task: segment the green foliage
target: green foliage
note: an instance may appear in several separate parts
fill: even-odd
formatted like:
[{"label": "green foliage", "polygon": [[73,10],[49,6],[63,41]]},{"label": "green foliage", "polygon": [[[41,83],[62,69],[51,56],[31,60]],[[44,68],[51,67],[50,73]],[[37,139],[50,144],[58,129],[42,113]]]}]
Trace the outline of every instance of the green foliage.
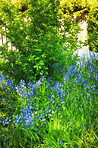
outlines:
[{"label": "green foliage", "polygon": [[89,43],[90,50],[97,51],[98,51],[98,6],[94,6],[91,10],[88,17],[88,45]]},{"label": "green foliage", "polygon": [[[23,99],[22,101],[21,99],[17,93],[15,89],[11,83],[11,82],[9,79],[7,83],[6,79],[4,79],[2,84],[1,82],[0,85],[0,115],[1,119],[5,117],[6,116],[10,116],[8,117],[12,119],[12,117],[15,112],[19,112],[22,104]],[[10,88],[10,84],[12,85]]]},{"label": "green foliage", "polygon": [[61,0],[61,7],[63,14],[67,17],[71,17],[73,15],[77,17],[78,16],[82,16],[80,15],[86,12],[89,14],[88,17],[88,28],[87,26],[88,32],[88,42],[90,50],[97,51],[98,51],[98,28],[97,30],[98,26],[98,1],[96,0],[68,0],[70,1],[65,0]]},{"label": "green foliage", "polygon": [[[83,10],[85,8],[89,7],[89,5],[87,1],[85,0],[63,0],[62,2],[61,0],[61,5],[63,13],[66,14],[71,14],[78,11]],[[87,4],[88,4],[88,5],[87,6]]]},{"label": "green foliage", "polygon": [[[25,148],[56,147],[62,148],[63,147],[71,148],[75,147],[86,148],[93,147],[97,147],[98,136],[97,135],[97,83],[96,85],[97,77],[97,70],[95,66],[92,62],[88,62],[88,66],[85,67],[87,63],[84,63],[84,66],[78,67],[73,65],[66,74],[65,76],[69,76],[68,81],[64,78],[63,82],[59,81],[59,82],[53,84],[53,81],[48,79],[48,80],[44,77],[39,82],[35,84],[30,82],[28,88],[25,87],[25,83],[21,81],[20,85],[16,87],[17,93],[14,91],[13,86],[10,80],[6,83],[5,78],[3,82],[0,76],[0,80],[1,85],[0,92],[0,112],[2,116],[0,116],[1,121],[0,126],[1,124],[0,135],[0,141],[1,147],[5,146],[4,144],[5,142],[7,147],[18,148],[24,147]],[[9,120],[6,119],[7,115],[10,115]]]},{"label": "green foliage", "polygon": [[19,148],[23,147],[26,148],[31,148],[35,146],[33,145],[37,146],[37,144],[40,144],[42,139],[40,138],[38,134],[34,131],[30,131],[27,129],[20,127],[16,127],[14,131],[11,133],[10,137],[11,141],[8,142],[7,140],[7,144],[11,147],[15,147],[13,148],[18,147],[16,148],[20,147]]},{"label": "green foliage", "polygon": [[[1,146],[4,139],[3,140],[3,136],[6,132],[9,135],[6,140],[9,144],[10,143],[9,145],[11,145],[12,141],[10,140],[9,140],[12,136],[12,131],[11,133],[12,125],[14,129],[15,125],[15,122],[13,122],[13,115],[16,113],[20,113],[21,108],[23,104],[23,101],[17,93],[16,90],[9,86],[9,84],[10,80],[7,84],[6,82],[6,78],[3,82],[2,84],[0,79],[0,127],[4,127],[2,128],[0,128],[0,147],[3,147]],[[9,122],[8,124],[4,125],[2,125],[5,121]],[[1,76],[0,78],[1,80]]]},{"label": "green foliage", "polygon": [[63,13],[68,15],[69,14],[73,14],[75,12],[81,11],[86,9],[90,9],[89,10],[93,7],[97,5],[98,1],[97,3],[97,0],[60,0],[61,5],[61,9]]},{"label": "green foliage", "polygon": [[[17,83],[21,80],[19,79],[24,79],[27,83],[29,80],[33,80],[38,79],[44,74],[50,76],[54,69],[53,70],[52,66],[55,62],[59,62],[61,64],[65,63],[65,55],[68,55],[63,53],[63,50],[67,50],[68,49],[72,50],[73,48],[77,49],[77,41],[75,35],[79,30],[77,28],[75,24],[73,25],[70,21],[66,20],[64,24],[65,28],[68,28],[64,30],[70,34],[69,37],[64,37],[63,35],[59,35],[57,31],[58,31],[61,25],[63,25],[63,24],[59,22],[59,20],[61,16],[58,12],[59,12],[59,1],[57,0],[56,1],[48,0],[47,2],[43,0],[34,2],[36,1],[31,0],[29,3],[29,9],[27,10],[22,14],[19,11],[14,5],[4,2],[1,8],[1,12],[0,19],[5,25],[5,26],[7,30],[6,31],[2,31],[2,34],[6,35],[9,40],[10,40],[12,44],[18,50],[12,50],[8,51],[7,48],[7,43],[0,47],[1,55],[4,60],[5,61],[1,64],[0,69],[11,78],[12,77]],[[29,22],[25,22],[23,16],[23,15],[31,19]],[[68,42],[68,46],[67,48],[63,46],[64,42]],[[63,29],[62,32],[64,32]]]}]

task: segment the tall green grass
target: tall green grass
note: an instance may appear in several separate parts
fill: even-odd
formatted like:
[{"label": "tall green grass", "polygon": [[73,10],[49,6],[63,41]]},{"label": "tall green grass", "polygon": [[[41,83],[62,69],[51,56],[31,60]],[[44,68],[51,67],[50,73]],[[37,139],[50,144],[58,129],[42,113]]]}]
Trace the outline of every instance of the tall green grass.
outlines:
[{"label": "tall green grass", "polygon": [[[15,110],[13,115],[9,114],[4,115],[5,109],[3,105],[1,112],[1,136],[1,147],[16,148],[84,148],[93,148],[93,147],[97,148],[97,143],[98,139],[97,134],[97,97],[98,93],[97,88],[98,87],[96,82],[98,78],[97,70],[94,64],[89,62],[84,64],[84,66],[75,66],[71,65],[66,74],[63,82],[59,82],[53,81],[51,77],[47,80],[44,75],[38,82],[37,80],[35,84],[29,83],[27,89],[24,81],[21,81],[19,86],[16,86],[17,96],[18,100],[18,104],[14,105]],[[12,97],[11,90],[12,82],[7,80],[7,84],[6,85],[10,91],[9,96]],[[8,112],[11,107],[5,103]],[[4,100],[2,96],[2,104],[4,105]],[[2,89],[3,91],[5,86],[4,85]],[[3,74],[1,80],[1,82],[3,78]]]}]

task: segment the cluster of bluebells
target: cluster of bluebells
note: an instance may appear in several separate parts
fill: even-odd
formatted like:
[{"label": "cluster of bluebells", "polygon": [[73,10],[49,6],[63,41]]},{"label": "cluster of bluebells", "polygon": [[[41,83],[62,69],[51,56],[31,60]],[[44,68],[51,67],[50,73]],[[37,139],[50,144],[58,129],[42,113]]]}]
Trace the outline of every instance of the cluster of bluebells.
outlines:
[{"label": "cluster of bluebells", "polygon": [[10,94],[13,94],[15,92],[15,88],[12,81],[10,79],[9,80],[5,74],[1,74],[0,77],[0,86],[1,90],[0,99],[1,106],[0,104],[1,114],[2,116],[4,111],[5,114],[6,112],[6,116],[3,116],[2,120],[0,116],[1,121],[0,119],[1,123],[2,121],[3,126],[4,126],[8,125],[11,120],[10,117],[11,113],[14,112],[14,108],[13,107],[14,103],[16,100],[15,96],[13,97],[14,96]]},{"label": "cluster of bluebells", "polygon": [[[64,90],[64,86],[59,82],[54,83],[52,86],[47,85],[53,80],[46,80],[43,76],[45,83],[46,81],[46,87],[50,93],[49,92],[49,97],[47,99],[47,104],[45,114],[44,116],[44,113],[42,113],[43,115],[43,119],[44,121],[44,117],[47,116],[52,116],[52,112],[53,114],[54,112],[59,110],[61,105],[63,104],[67,94],[66,93]],[[88,90],[88,94],[90,94],[87,96],[90,96],[92,91],[94,91],[96,94],[96,89],[94,81],[96,81],[98,78],[98,76],[96,72],[95,74],[95,78],[94,76],[93,78],[91,74],[91,80],[92,78],[93,80],[91,85],[89,85],[88,76],[90,81],[90,76],[89,72],[88,75],[84,76],[82,75],[81,71],[81,67],[77,66],[76,67],[71,65],[72,66],[68,69],[68,73],[65,75],[64,80],[65,83],[63,84],[66,85],[70,84],[74,86],[72,87],[76,87],[77,82],[79,85],[83,84],[83,89],[84,89]],[[19,93],[22,97],[24,96],[26,97],[27,95],[29,99],[30,97],[34,98],[38,93],[38,92],[37,88],[40,87],[42,81],[40,79],[36,84],[32,84],[31,82],[28,84],[29,88],[28,93],[25,88],[24,86],[24,89],[21,87],[23,92],[19,91],[19,87],[17,87],[18,94]],[[29,120],[26,120],[27,125],[30,125],[30,124],[27,123],[27,121],[30,123],[32,120],[32,116],[35,116],[34,110],[33,113],[33,115],[30,115],[31,112],[32,114],[32,110],[31,110],[30,111],[29,110],[29,108],[27,109],[26,109],[25,110],[25,115],[26,113]],[[54,95],[56,91],[57,95],[57,97],[55,100]],[[89,68],[92,72],[93,68],[93,66],[89,67]],[[53,104],[53,108],[51,109],[50,105],[51,103]],[[89,62],[88,65],[87,64],[86,62],[84,66],[89,66]],[[22,117],[24,121],[24,114]],[[27,110],[29,111],[30,112],[29,113],[27,113]],[[36,104],[35,106],[35,107],[37,111]],[[33,108],[31,106],[30,109],[31,109]],[[71,78],[72,76],[72,80],[71,82]],[[69,92],[71,91],[69,88]],[[22,84],[21,82],[20,86]],[[80,93],[83,94],[83,92]],[[39,116],[38,113],[37,116]],[[83,91],[82,89],[81,91]],[[26,116],[25,117],[26,119]]]},{"label": "cluster of bluebells", "polygon": [[[76,88],[77,84],[80,86],[84,85],[83,86],[83,89],[81,89],[81,97],[83,96],[85,91],[83,90],[87,90],[88,96],[88,100],[89,98],[89,97],[93,99],[91,92],[97,93],[95,83],[98,79],[98,75],[96,71],[89,61],[87,62],[85,62],[84,65],[85,70],[87,70],[87,74],[85,76],[82,72],[82,70],[83,64],[77,65],[76,66],[72,64],[67,68],[67,72],[64,76],[64,82],[62,85],[61,82],[55,82],[52,86],[52,78],[50,78],[47,80],[44,76],[34,84],[31,82],[28,83],[28,87],[27,89],[24,80],[21,80],[20,84],[14,88],[12,84],[13,84],[11,80],[7,79],[7,78],[4,74],[0,75],[0,85],[3,90],[4,84],[4,82],[7,86],[7,87],[11,89],[12,91],[16,89],[18,95],[22,97],[25,101],[25,105],[23,105],[21,109],[21,113],[15,113],[13,116],[13,124],[21,126],[29,130],[30,129],[34,130],[40,134],[41,132],[39,129],[40,126],[40,130],[46,123],[47,121],[48,120],[46,119],[51,117],[51,121],[53,119],[52,117],[54,113],[58,112],[60,115],[60,110],[62,106],[67,98],[67,94],[64,88],[66,85],[66,88],[69,84],[71,87],[71,88],[68,88],[67,92],[73,91],[72,90],[72,87]],[[49,93],[49,96],[47,96],[47,102],[43,109],[40,111],[39,112],[38,106],[30,99],[33,98],[37,100],[39,95],[39,89],[44,81],[46,89]],[[2,123],[3,127],[4,127],[9,124],[10,121],[9,116],[5,116],[5,119],[0,120],[2,121]],[[7,98],[1,98],[5,100]],[[63,139],[61,143],[62,145],[63,143]],[[79,101],[77,98],[76,101]],[[6,77],[6,81],[4,81],[5,79]],[[56,97],[55,99],[55,95],[56,93]],[[86,101],[85,101],[86,103],[88,102]],[[51,106],[52,103],[52,108]]]},{"label": "cluster of bluebells", "polygon": [[15,90],[15,88],[14,88],[12,80],[8,79],[8,78],[3,72],[0,76],[0,86],[3,90],[5,84],[6,85],[8,86],[6,87],[11,89],[11,91]]}]

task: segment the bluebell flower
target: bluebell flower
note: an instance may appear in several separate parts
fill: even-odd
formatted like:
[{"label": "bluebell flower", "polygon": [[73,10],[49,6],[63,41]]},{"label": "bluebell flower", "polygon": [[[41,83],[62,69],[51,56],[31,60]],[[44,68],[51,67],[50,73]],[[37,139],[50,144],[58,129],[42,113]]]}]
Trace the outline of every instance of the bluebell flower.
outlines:
[{"label": "bluebell flower", "polygon": [[30,115],[29,117],[26,121],[27,126],[30,126],[31,124],[32,119]]},{"label": "bluebell flower", "polygon": [[20,87],[25,88],[27,88],[25,86],[25,82],[26,81],[22,80],[20,82]]},{"label": "bluebell flower", "polygon": [[77,101],[80,101],[78,100],[80,99],[76,98]]},{"label": "bluebell flower", "polygon": [[60,143],[60,144],[64,144],[64,143],[63,139]]},{"label": "bluebell flower", "polygon": [[77,146],[75,144],[73,148],[77,148]]},{"label": "bluebell flower", "polygon": [[67,73],[64,77],[64,82],[67,83],[68,86],[69,77]]},{"label": "bluebell flower", "polygon": [[34,88],[38,88],[40,86],[41,82],[41,80],[38,80],[36,83]]},{"label": "bluebell flower", "polygon": [[54,111],[53,109],[52,114],[56,112]]},{"label": "bluebell flower", "polygon": [[24,112],[25,112],[24,107],[22,105],[21,111]]},{"label": "bluebell flower", "polygon": [[64,104],[66,102],[62,101],[61,104]]},{"label": "bluebell flower", "polygon": [[7,82],[8,86],[10,86],[11,88],[12,84],[12,81],[8,79]]},{"label": "bluebell flower", "polygon": [[45,121],[47,119],[42,119],[39,121]]},{"label": "bluebell flower", "polygon": [[58,96],[61,96],[61,92],[59,91],[57,92]]}]

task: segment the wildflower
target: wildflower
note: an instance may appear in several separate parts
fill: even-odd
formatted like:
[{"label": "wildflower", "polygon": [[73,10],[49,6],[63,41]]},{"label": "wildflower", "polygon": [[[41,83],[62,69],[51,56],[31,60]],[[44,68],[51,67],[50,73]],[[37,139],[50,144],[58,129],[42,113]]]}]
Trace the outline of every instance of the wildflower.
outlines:
[{"label": "wildflower", "polygon": [[75,144],[73,148],[77,148]]},{"label": "wildflower", "polygon": [[26,81],[22,80],[20,82],[20,87],[23,88],[27,88],[25,86],[25,82]]},{"label": "wildflower", "polygon": [[26,122],[27,126],[30,126],[31,124],[32,119],[31,116],[29,116]]},{"label": "wildflower", "polygon": [[27,120],[26,122],[27,126],[30,126],[31,125],[30,120]]},{"label": "wildflower", "polygon": [[60,144],[64,144],[64,143],[63,139],[60,143]]},{"label": "wildflower", "polygon": [[55,113],[53,109],[52,113]]},{"label": "wildflower", "polygon": [[84,140],[84,136],[80,139]]},{"label": "wildflower", "polygon": [[62,101],[61,104],[64,104],[66,102]]},{"label": "wildflower", "polygon": [[35,85],[35,88],[38,88],[41,83],[41,80],[38,80]]},{"label": "wildflower", "polygon": [[39,120],[41,121],[45,121],[47,119],[41,119],[43,120]]},{"label": "wildflower", "polygon": [[76,98],[77,101],[80,101],[78,100],[80,99]]}]

